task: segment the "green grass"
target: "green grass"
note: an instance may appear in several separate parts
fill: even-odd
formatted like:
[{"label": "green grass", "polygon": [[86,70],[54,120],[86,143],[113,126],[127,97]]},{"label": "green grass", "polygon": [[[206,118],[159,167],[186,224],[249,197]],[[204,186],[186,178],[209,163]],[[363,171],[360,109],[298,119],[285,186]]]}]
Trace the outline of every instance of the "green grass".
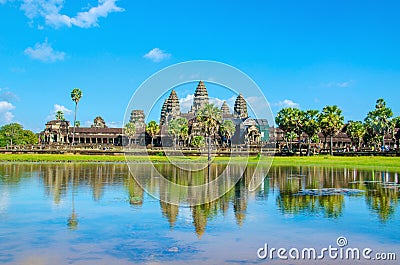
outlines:
[{"label": "green grass", "polygon": [[[400,158],[394,157],[344,157],[322,156],[315,156],[311,157],[275,157],[273,164],[275,166],[316,166],[360,168],[394,170],[400,170]],[[58,154],[0,154],[0,161],[5,162],[89,162],[101,162],[122,163],[126,161],[124,156],[90,155]],[[206,162],[208,157],[175,157],[169,158],[179,162]],[[150,159],[154,162],[170,162],[168,157],[163,156],[151,156]],[[138,162],[144,162],[148,161],[148,158],[144,156],[131,156],[129,161]],[[269,158],[263,157],[250,157],[249,162],[267,162]],[[230,157],[216,157],[214,161],[222,163],[230,161]],[[232,162],[246,162],[247,159],[243,157],[233,157]]]}]

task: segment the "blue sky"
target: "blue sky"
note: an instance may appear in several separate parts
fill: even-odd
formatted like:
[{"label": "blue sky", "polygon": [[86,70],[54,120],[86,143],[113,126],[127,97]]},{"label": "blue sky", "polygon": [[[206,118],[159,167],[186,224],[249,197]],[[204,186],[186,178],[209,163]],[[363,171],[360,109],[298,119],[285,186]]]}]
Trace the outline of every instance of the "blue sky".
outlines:
[{"label": "blue sky", "polygon": [[[70,98],[70,91],[75,87],[81,88],[84,95],[79,105],[78,118],[83,125],[89,125],[97,115],[101,115],[110,126],[120,126],[129,100],[136,88],[151,75],[167,66],[189,60],[213,60],[229,64],[241,70],[251,77],[261,88],[275,113],[283,106],[298,106],[303,109],[320,109],[326,105],[337,104],[343,111],[346,120],[363,119],[378,98],[383,97],[396,115],[400,115],[397,92],[400,87],[400,26],[400,4],[396,1],[218,1],[172,1],[88,0],[80,1],[64,0],[0,0],[0,15],[2,25],[0,29],[0,126],[9,122],[20,122],[27,128],[37,132],[43,129],[46,121],[53,118],[55,109],[64,109],[67,119],[73,119],[73,103]],[[191,92],[178,92],[178,97],[187,97]],[[227,97],[223,92],[217,93],[212,97],[221,98]]]}]

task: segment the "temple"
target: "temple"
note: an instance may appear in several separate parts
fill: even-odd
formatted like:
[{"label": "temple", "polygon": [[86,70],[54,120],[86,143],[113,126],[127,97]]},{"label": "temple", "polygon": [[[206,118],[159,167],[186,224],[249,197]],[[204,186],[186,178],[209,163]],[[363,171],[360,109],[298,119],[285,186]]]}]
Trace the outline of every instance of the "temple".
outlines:
[{"label": "temple", "polygon": [[[145,146],[151,143],[151,138],[146,132],[146,124],[144,110],[132,110],[129,121],[135,125],[136,133],[128,139],[123,133],[123,128],[109,128],[102,117],[97,116],[90,127],[75,127],[75,143],[84,146],[114,145],[118,146],[130,144],[132,145]],[[155,141],[155,146],[171,146],[171,138],[168,132],[168,124],[173,120],[179,118],[185,118],[188,122],[188,145],[194,136],[205,136],[197,119],[198,111],[211,102],[210,101],[207,89],[203,81],[199,81],[194,92],[194,96],[192,105],[187,113],[182,113],[178,96],[175,90],[171,90],[170,94],[164,101],[160,113],[159,125],[161,129]],[[235,127],[235,132],[229,140],[229,144],[242,145],[259,145],[269,140],[270,127],[266,119],[257,119],[249,117],[247,103],[242,94],[239,94],[235,101],[233,111],[232,111],[225,100],[220,108],[222,115],[222,122],[226,120],[231,120]],[[70,144],[72,141],[73,129],[69,121],[61,120],[52,120],[45,124],[45,130],[41,133],[42,137],[42,143],[50,145],[59,145]],[[217,133],[214,141],[218,146],[228,142],[224,136]]]},{"label": "temple", "polygon": [[[236,130],[230,141],[231,144],[259,145],[269,140],[269,134],[270,130],[268,122],[266,119],[257,119],[249,117],[247,103],[242,94],[240,93],[235,101],[233,113],[230,109],[225,100],[220,108],[222,115],[222,122],[225,120],[231,120],[235,126]],[[180,110],[179,98],[173,89],[167,99],[165,99],[160,115],[160,122],[162,143],[158,141],[159,145],[164,145],[168,143],[164,140],[169,132],[167,128],[170,121],[179,118],[184,118],[188,120],[189,130],[189,142],[195,136],[202,135],[202,131],[197,120],[197,112],[210,102],[207,89],[203,81],[199,81],[194,93],[193,103],[190,109],[187,113],[182,113]],[[216,135],[217,141],[222,145],[223,139],[222,135]]]}]

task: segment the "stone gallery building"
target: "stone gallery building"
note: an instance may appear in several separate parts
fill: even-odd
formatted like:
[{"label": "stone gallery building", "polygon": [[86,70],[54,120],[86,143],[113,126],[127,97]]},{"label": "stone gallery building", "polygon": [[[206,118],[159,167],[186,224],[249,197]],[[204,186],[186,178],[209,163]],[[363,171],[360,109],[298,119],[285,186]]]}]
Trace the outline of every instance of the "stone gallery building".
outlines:
[{"label": "stone gallery building", "polygon": [[[232,144],[239,145],[243,144],[250,145],[258,145],[269,140],[270,130],[267,119],[256,119],[249,117],[248,112],[247,103],[240,93],[235,102],[233,112],[230,109],[225,100],[221,107],[222,116],[223,120],[231,120],[235,126],[236,130],[231,140]],[[190,109],[187,113],[182,114],[178,97],[174,89],[172,90],[168,98],[165,100],[161,110],[159,125],[161,129],[160,133],[155,142],[158,146],[171,144],[171,138],[169,142],[163,140],[168,138],[168,124],[171,120],[181,117],[188,119],[189,131],[189,142],[192,137],[199,135],[203,135],[196,116],[199,110],[209,103],[209,96],[204,82],[200,81],[197,86],[194,95],[193,103]],[[94,119],[92,127],[75,127],[75,144],[84,145],[115,145],[119,146],[128,144],[128,138],[123,135],[123,128],[108,128],[103,118],[99,116]],[[45,130],[41,133],[42,137],[42,143],[50,145],[58,144],[59,145],[68,144],[72,143],[73,131],[69,121],[61,120],[52,120],[45,124]],[[147,135],[146,130],[145,115],[143,110],[132,110],[130,118],[130,122],[135,123],[136,134],[130,138],[130,144],[143,146],[151,143],[151,138]],[[222,136],[217,135],[216,140],[222,144]]]}]

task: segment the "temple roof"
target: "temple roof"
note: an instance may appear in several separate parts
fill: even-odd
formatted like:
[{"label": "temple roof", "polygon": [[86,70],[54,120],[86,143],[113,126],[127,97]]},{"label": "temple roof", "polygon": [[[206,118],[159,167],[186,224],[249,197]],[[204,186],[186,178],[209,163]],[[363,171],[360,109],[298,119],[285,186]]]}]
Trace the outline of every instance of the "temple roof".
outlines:
[{"label": "temple roof", "polygon": [[241,118],[246,118],[248,117],[247,104],[244,98],[241,93],[240,93],[238,97],[236,98],[234,106],[234,113],[236,117]]}]

